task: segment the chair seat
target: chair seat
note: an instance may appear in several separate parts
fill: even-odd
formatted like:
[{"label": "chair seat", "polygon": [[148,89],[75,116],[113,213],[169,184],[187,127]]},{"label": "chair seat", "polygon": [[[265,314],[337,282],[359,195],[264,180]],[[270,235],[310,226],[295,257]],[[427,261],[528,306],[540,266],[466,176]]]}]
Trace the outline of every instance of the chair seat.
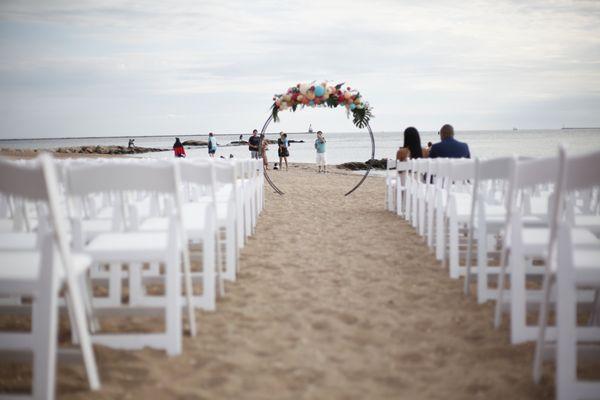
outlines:
[{"label": "chair seat", "polygon": [[585,228],[590,230],[596,234],[600,234],[600,216],[596,215],[575,215],[575,226],[581,228]]},{"label": "chair seat", "polygon": [[574,249],[574,266],[576,273],[576,280],[579,285],[587,285],[599,287],[600,285],[600,245],[598,248],[592,249]]},{"label": "chair seat", "polygon": [[[524,228],[522,231],[522,236],[524,247],[526,254],[535,255],[541,255],[546,253],[549,242],[550,228]],[[574,229],[571,231],[573,243],[577,246],[589,246],[600,245],[600,240],[594,236],[591,232],[585,229]]]},{"label": "chair seat", "polygon": [[95,261],[102,261],[106,262],[115,261],[147,261],[164,260],[167,255],[168,249],[168,233],[166,232],[136,232],[104,233],[97,236],[85,247],[84,251],[92,256]]},{"label": "chair seat", "polygon": [[[201,238],[204,234],[206,227],[206,214],[208,203],[198,203],[186,203],[183,207],[183,219],[184,227],[190,239],[195,240]],[[140,231],[147,232],[167,232],[169,225],[169,219],[164,217],[147,218],[140,226]]]},{"label": "chair seat", "polygon": [[81,223],[82,230],[87,237],[91,237],[100,233],[111,232],[113,229],[113,224],[112,220],[108,219],[90,219],[86,220],[82,220]]},{"label": "chair seat", "polygon": [[[489,226],[504,226],[506,223],[506,212],[504,211],[496,210],[495,214],[488,215],[486,208],[486,224]],[[547,225],[545,219],[538,216],[530,215],[526,215],[521,218],[523,225],[529,227],[543,227]]]},{"label": "chair seat", "polygon": [[[33,293],[36,289],[40,268],[40,260],[41,254],[37,251],[2,251],[0,254],[2,261],[0,264],[0,293],[7,294],[22,294]],[[72,255],[74,269],[75,275],[80,275],[86,272],[91,263],[91,259],[88,255],[76,253]],[[64,267],[57,251],[54,251],[54,263],[58,266],[57,273],[60,280],[63,281],[65,277]]]},{"label": "chair seat", "polygon": [[3,232],[0,232],[0,250],[15,251],[31,250],[35,249],[37,241],[37,234],[33,233],[4,232]]}]

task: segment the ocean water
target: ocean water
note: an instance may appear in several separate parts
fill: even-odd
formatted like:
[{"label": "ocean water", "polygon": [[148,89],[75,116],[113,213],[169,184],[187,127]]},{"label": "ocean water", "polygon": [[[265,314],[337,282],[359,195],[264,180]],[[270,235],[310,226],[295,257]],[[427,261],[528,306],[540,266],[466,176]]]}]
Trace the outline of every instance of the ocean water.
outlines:
[{"label": "ocean water", "polygon": [[[468,143],[473,157],[478,156],[487,158],[506,155],[541,156],[556,155],[559,144],[564,144],[570,153],[579,153],[596,150],[600,150],[600,128],[595,129],[523,130],[468,131],[456,133],[456,139]],[[327,140],[327,160],[329,164],[337,164],[352,161],[365,161],[370,158],[371,148],[369,134],[365,131],[356,133],[324,133]],[[0,148],[28,148],[45,149],[70,146],[97,145],[127,145],[129,137],[99,137],[94,138],[27,139],[21,140],[0,140]],[[287,137],[292,140],[304,140],[306,143],[291,143],[289,162],[314,162],[315,154],[313,145],[315,138],[315,134],[292,134]],[[376,158],[395,157],[396,151],[402,144],[402,132],[375,132]],[[216,135],[220,145],[216,156],[250,157],[246,146],[222,146],[239,139],[239,135]],[[171,149],[175,136],[143,136],[134,138],[137,146]],[[189,158],[207,158],[207,148],[186,148]],[[423,146],[429,141],[434,143],[440,140],[436,132],[420,132]],[[163,158],[172,158],[172,151],[142,154],[138,157]],[[277,145],[270,145],[267,157],[270,162],[277,161]],[[207,140],[206,136],[182,136],[180,140]],[[267,134],[268,139],[276,139],[278,134]],[[248,135],[243,135],[246,140]]]}]

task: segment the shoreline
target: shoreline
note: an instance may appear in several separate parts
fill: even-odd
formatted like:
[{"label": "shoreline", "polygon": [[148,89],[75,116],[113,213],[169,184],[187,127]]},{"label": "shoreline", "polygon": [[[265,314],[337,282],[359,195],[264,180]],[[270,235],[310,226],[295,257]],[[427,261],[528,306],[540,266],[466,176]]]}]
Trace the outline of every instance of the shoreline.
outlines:
[{"label": "shoreline", "polygon": [[[144,147],[136,147],[129,149],[125,146],[76,146],[74,147],[61,147],[53,149],[22,149],[0,148],[0,157],[29,159],[34,158],[38,155],[45,152],[51,153],[55,158],[104,157],[109,157],[132,156],[140,154],[172,151],[169,149],[164,149]],[[370,159],[364,162],[356,161],[328,165],[332,170],[363,171],[367,169]],[[379,160],[375,159],[372,170],[384,171],[388,160],[384,158]],[[289,166],[302,165],[311,165],[315,167],[316,163],[289,162]],[[187,145],[196,148],[206,147],[206,145]],[[273,171],[273,162],[271,162],[269,171]],[[241,146],[244,144],[240,144],[236,146]],[[223,147],[229,147],[225,145]]]}]

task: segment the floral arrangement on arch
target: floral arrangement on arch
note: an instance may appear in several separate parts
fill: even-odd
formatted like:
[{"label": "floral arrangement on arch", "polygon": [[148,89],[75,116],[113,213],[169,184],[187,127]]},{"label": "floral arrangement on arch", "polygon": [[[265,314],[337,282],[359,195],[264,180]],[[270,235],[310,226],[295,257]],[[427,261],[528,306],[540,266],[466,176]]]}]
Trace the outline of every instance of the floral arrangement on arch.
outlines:
[{"label": "floral arrangement on arch", "polygon": [[278,113],[289,109],[295,112],[298,107],[326,107],[335,108],[339,106],[345,106],[348,117],[352,112],[354,125],[360,128],[366,127],[373,116],[372,109],[357,90],[352,89],[349,87],[343,88],[344,82],[333,86],[326,81],[316,85],[314,80],[311,84],[299,83],[295,86],[291,87],[283,94],[277,94],[273,96],[272,115],[275,122],[279,121]]}]

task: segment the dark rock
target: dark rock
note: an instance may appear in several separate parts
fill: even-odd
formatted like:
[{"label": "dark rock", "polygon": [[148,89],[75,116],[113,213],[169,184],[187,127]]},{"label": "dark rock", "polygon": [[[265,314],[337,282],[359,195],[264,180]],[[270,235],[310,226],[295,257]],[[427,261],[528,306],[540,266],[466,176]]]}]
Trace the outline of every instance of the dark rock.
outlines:
[{"label": "dark rock", "polygon": [[191,140],[187,140],[181,143],[185,146],[207,146],[209,142],[205,141]]},{"label": "dark rock", "polygon": [[365,162],[349,162],[337,165],[337,168],[341,169],[354,170],[364,170],[368,169],[369,165],[374,169],[381,169],[385,170],[387,167],[387,159],[385,158],[380,160],[373,159],[375,160],[368,160]]}]

